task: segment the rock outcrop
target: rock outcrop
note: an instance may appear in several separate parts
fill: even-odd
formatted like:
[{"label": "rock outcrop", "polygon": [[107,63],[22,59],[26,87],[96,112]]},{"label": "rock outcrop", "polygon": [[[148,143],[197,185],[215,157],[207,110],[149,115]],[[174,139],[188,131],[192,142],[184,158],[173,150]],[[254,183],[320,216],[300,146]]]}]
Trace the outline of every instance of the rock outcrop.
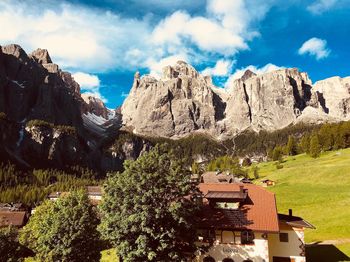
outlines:
[{"label": "rock outcrop", "polygon": [[[68,153],[69,144],[79,144],[83,143],[77,136],[83,137],[85,134],[81,113],[81,109],[84,102],[80,95],[80,88],[69,73],[60,70],[58,66],[52,62],[47,50],[39,49],[28,55],[19,45],[8,45],[0,48],[0,111],[6,115],[7,126],[17,127],[15,130],[13,127],[11,133],[7,134],[7,140],[17,142],[9,144],[5,142],[1,144],[4,152],[26,160],[31,165],[31,160],[28,155],[39,159],[43,162],[51,158],[61,165],[71,164],[70,155]],[[77,135],[70,138],[69,143],[67,139],[60,136],[54,138],[58,133],[51,132],[52,139],[45,140],[46,142],[42,144],[38,144],[35,140],[29,129],[25,129],[29,120],[38,120],[50,123],[54,126],[64,126],[76,129]],[[44,136],[48,131],[40,128],[34,131]],[[76,146],[78,153],[83,153],[78,150],[84,145]],[[64,158],[56,158],[57,155],[67,156]],[[31,148],[29,151],[25,148]]]},{"label": "rock outcrop", "polygon": [[314,86],[315,91],[318,96],[321,103],[326,113],[331,116],[340,120],[350,120],[350,77],[341,78],[339,77],[332,77],[330,78],[316,82]]},{"label": "rock outcrop", "polygon": [[142,77],[136,72],[133,86],[129,95],[122,107],[123,124],[138,134],[178,138],[194,132],[203,132],[211,135],[216,138],[223,139],[230,137],[247,129],[256,131],[263,130],[273,131],[287,126],[294,123],[307,107],[318,108],[322,107],[317,94],[312,91],[312,84],[306,73],[302,73],[295,69],[282,69],[260,75],[247,70],[241,78],[236,80],[226,89],[217,88],[212,83],[211,78],[202,76],[191,66],[179,60],[174,66],[168,66],[164,68],[162,77],[158,80],[148,75]]},{"label": "rock outcrop", "polygon": [[211,88],[211,80],[201,75],[191,66],[180,60],[175,66],[168,66],[164,68],[162,78],[158,80],[151,76],[147,76],[140,77],[139,72],[135,74],[134,82],[132,88],[121,109],[124,125],[133,128],[135,133],[155,136],[174,137],[180,137],[193,132],[198,132],[205,131],[213,135],[222,132],[219,122],[224,118],[224,113],[226,104]]},{"label": "rock outcrop", "polygon": [[92,95],[82,94],[81,97],[83,98],[84,102],[82,110],[84,114],[85,114],[89,113],[94,114],[97,116],[103,117],[104,119],[108,120],[109,116],[111,113],[106,107],[102,100],[96,97],[90,96]]}]

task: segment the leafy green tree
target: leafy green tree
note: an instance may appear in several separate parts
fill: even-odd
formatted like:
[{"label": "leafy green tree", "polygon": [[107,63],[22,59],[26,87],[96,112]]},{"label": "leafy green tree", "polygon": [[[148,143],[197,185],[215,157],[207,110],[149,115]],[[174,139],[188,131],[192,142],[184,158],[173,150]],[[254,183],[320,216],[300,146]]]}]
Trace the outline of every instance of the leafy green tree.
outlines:
[{"label": "leafy green tree", "polygon": [[292,156],[297,154],[298,152],[297,144],[295,140],[294,136],[289,136],[287,145],[286,145],[285,149],[285,153],[288,155]]},{"label": "leafy green tree", "polygon": [[171,152],[166,152],[162,146],[157,146],[150,151],[144,154],[135,161],[126,161],[124,165],[126,170],[122,173],[110,174],[104,186],[104,197],[100,207],[102,217],[101,221],[100,230],[104,238],[110,241],[124,261],[186,261],[186,251],[191,253],[195,251],[196,232],[194,226],[194,219],[197,206],[193,200],[187,197],[197,191],[197,186],[190,182],[190,173],[182,160],[178,160]]},{"label": "leafy green tree", "polygon": [[[8,228],[4,228],[0,229],[0,261],[13,262],[24,261],[25,256],[26,257],[34,255],[33,254],[30,250],[21,245],[18,241],[17,237],[18,233],[16,228],[12,227],[6,227]],[[1,216],[0,218],[0,225],[1,223]]]},{"label": "leafy green tree", "polygon": [[81,191],[73,192],[64,197],[60,197],[57,201],[46,201],[36,209],[28,224],[24,227],[20,233],[20,242],[33,250],[36,254],[36,258],[42,261],[78,261],[99,261],[101,248],[101,243],[97,229],[98,220],[96,211],[90,202],[86,192]]},{"label": "leafy green tree", "polygon": [[310,146],[309,153],[311,157],[316,158],[320,156],[321,150],[321,146],[319,142],[318,136],[316,133],[312,135],[310,141]]}]

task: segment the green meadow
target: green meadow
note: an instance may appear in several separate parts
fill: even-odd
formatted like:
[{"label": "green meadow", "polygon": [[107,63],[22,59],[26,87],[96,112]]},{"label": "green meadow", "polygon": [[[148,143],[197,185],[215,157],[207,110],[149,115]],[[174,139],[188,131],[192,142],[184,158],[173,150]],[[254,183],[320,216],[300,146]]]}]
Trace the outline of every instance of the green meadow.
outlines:
[{"label": "green meadow", "polygon": [[317,228],[313,230],[306,230],[305,239],[307,243],[319,241],[331,240],[337,247],[348,255],[350,255],[350,149],[343,150],[333,151],[323,153],[320,157],[315,159],[303,154],[284,158],[281,169],[276,168],[275,162],[267,162],[258,164],[260,177],[256,182],[258,185],[262,179],[268,178],[277,182],[276,185],[267,188],[276,194],[277,207],[279,212],[287,214],[289,208],[293,209],[293,214],[302,217]]}]

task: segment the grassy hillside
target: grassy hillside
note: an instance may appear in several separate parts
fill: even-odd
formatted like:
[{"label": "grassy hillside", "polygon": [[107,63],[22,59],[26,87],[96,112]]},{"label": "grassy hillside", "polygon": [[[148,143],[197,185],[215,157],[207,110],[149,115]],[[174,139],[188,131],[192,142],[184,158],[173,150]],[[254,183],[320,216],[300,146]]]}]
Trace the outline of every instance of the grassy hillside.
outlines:
[{"label": "grassy hillside", "polygon": [[[276,185],[267,189],[276,193],[277,204],[279,213],[288,213],[288,209],[292,208],[294,214],[302,217],[314,225],[316,230],[306,230],[306,242],[322,241],[327,240],[335,240],[334,243],[344,252],[350,255],[350,153],[350,149],[343,149],[345,150],[334,151],[323,153],[320,158],[314,159],[304,154],[292,157],[284,158],[283,169],[277,169],[274,162],[262,163],[258,165],[259,167],[260,180],[264,178],[268,178],[276,181]],[[341,244],[337,243],[342,241],[346,243]]]}]

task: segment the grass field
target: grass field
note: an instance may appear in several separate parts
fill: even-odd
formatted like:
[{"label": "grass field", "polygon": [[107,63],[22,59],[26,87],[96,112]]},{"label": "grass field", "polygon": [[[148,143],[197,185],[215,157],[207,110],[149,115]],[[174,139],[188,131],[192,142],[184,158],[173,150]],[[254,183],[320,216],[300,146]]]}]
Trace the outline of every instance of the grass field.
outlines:
[{"label": "grass field", "polygon": [[277,169],[274,162],[263,163],[259,164],[259,173],[260,177],[258,181],[264,178],[268,178],[276,181],[276,185],[268,188],[276,194],[277,206],[280,213],[288,213],[289,208],[293,208],[293,214],[302,217],[314,225],[316,230],[306,230],[306,242],[333,240],[335,242],[343,240],[345,243],[337,245],[339,249],[350,256],[350,149],[344,150],[334,151],[323,153],[320,158],[314,159],[304,154],[285,158],[282,169]]}]

